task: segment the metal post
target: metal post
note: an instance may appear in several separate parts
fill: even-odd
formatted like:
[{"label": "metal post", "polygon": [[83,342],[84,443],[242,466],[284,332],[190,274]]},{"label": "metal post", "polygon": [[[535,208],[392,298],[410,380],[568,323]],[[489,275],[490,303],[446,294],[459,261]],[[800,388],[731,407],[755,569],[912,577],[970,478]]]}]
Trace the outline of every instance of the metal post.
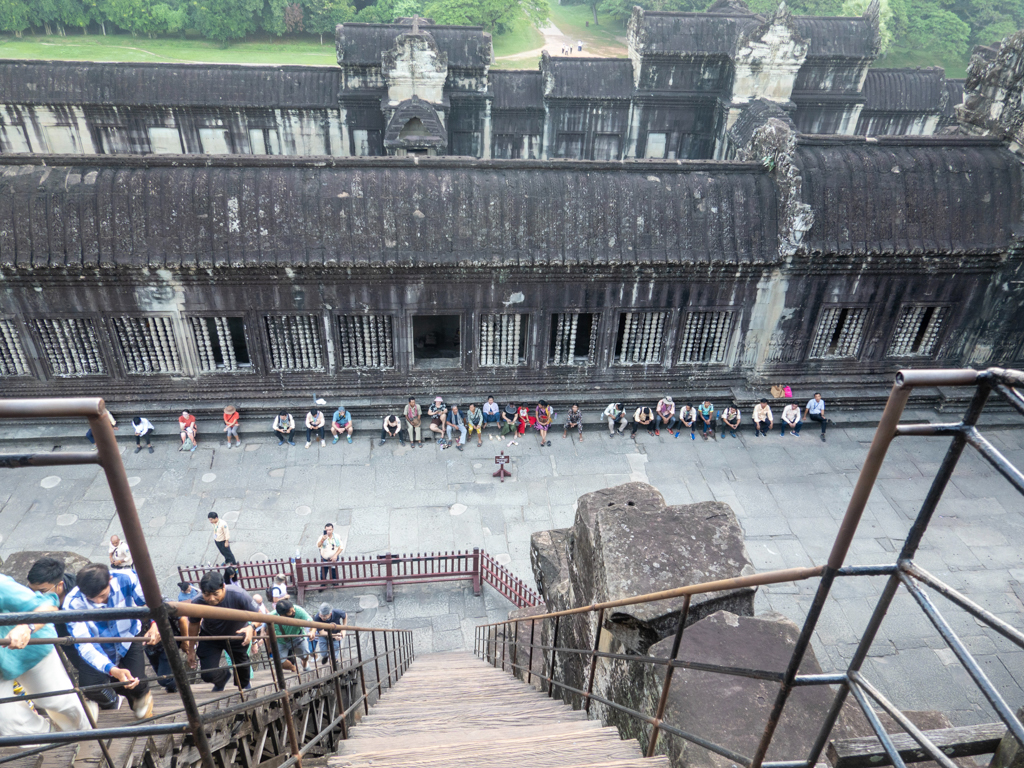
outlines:
[{"label": "metal post", "polygon": [[[338,661],[335,656],[333,646],[333,632],[327,629],[327,646],[331,669],[334,688],[338,706],[338,714],[343,715],[345,708],[339,677]],[[346,716],[342,716],[341,720],[342,740],[348,740],[348,728]]]},{"label": "metal post", "polygon": [[532,683],[532,667],[534,644],[534,639],[536,620],[531,618],[530,635],[530,647],[528,656],[527,677],[526,681],[528,685]]},{"label": "metal post", "polygon": [[515,622],[512,624],[513,630],[513,643],[511,667],[513,677],[519,678],[518,661],[518,656],[519,622]]},{"label": "metal post", "polygon": [[475,596],[480,595],[482,587],[481,582],[481,562],[480,549],[474,546],[472,560],[472,577],[473,591]]},{"label": "metal post", "polygon": [[[646,756],[649,758],[655,756],[655,750],[660,731],[660,724],[663,718],[673,674],[675,667],[669,662],[666,671],[665,678],[655,716]],[[670,662],[674,661],[677,657],[688,614],[691,599],[689,595],[685,595],[680,617],[669,658]]]},{"label": "metal post", "polygon": [[301,768],[301,755],[299,747],[297,733],[291,707],[291,698],[287,691],[287,686],[281,661],[274,624],[267,621],[268,637],[275,675],[279,688],[285,695],[281,700],[292,757],[296,759],[296,764]]},{"label": "metal post", "polygon": [[555,616],[555,623],[552,644],[548,681],[548,696],[553,699],[553,686],[555,674],[556,652],[559,630],[560,616]]},{"label": "metal post", "polygon": [[[79,686],[75,685],[74,690],[90,724],[91,728],[95,729],[97,725],[96,721],[93,717],[88,706],[86,706],[86,699]],[[68,676],[69,680],[73,681],[73,669],[62,648],[56,645],[55,650]],[[111,755],[106,745],[102,739],[97,739],[98,745],[109,768],[116,768]],[[45,710],[45,704],[41,707]]]},{"label": "metal post", "polygon": [[355,633],[359,673],[365,713],[369,715],[369,706],[365,678],[364,668],[361,650],[361,644],[358,629]]},{"label": "metal post", "polygon": [[[388,685],[390,688],[392,684],[391,681],[392,671],[389,647],[388,638],[388,633],[383,633],[386,667],[387,675]],[[398,678],[398,669],[399,661],[396,653],[395,664],[396,682]],[[390,647],[394,648],[394,643],[392,642]]]},{"label": "metal post", "polygon": [[589,715],[590,710],[591,698],[596,669],[597,655],[603,623],[604,610],[602,607],[599,611],[597,624],[595,630],[593,649],[590,662],[590,667],[588,684],[585,699],[585,711]]},{"label": "metal post", "polygon": [[[382,694],[382,682],[379,675],[379,669],[378,652],[376,640],[376,632],[371,632],[372,647],[374,656],[375,674],[377,682],[378,698],[378,702]],[[390,673],[389,671],[388,680],[390,685]]]},{"label": "metal post", "polygon": [[386,602],[392,602],[394,598],[393,595],[393,573],[392,554],[389,552],[384,555],[386,574]]},{"label": "metal post", "polygon": [[213,753],[201,720],[199,709],[189,682],[188,673],[178,651],[167,607],[164,601],[119,451],[103,399],[96,399],[96,413],[88,418],[97,449],[100,463],[107,479],[126,543],[133,555],[135,569],[148,607],[157,626],[165,653],[169,661],[190,729],[204,768],[214,768]]},{"label": "metal post", "polygon": [[501,664],[501,669],[503,673],[505,669],[507,643],[507,622],[502,624],[502,641]]}]

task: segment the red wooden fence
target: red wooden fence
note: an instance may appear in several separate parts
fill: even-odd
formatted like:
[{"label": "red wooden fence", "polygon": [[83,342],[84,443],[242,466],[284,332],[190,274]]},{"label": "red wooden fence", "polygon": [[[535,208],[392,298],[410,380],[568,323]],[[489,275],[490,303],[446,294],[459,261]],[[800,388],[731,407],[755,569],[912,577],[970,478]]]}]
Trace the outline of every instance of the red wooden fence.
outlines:
[{"label": "red wooden fence", "polygon": [[[289,589],[297,594],[298,601],[303,602],[307,591],[368,586],[386,586],[386,601],[392,601],[394,584],[472,580],[475,594],[480,594],[482,584],[487,583],[519,608],[537,605],[541,601],[536,592],[484,551],[475,548],[471,551],[465,551],[403,555],[388,554],[339,559],[335,564],[299,558],[239,563],[235,566],[239,574],[239,584],[247,591],[264,590],[271,585],[276,574],[284,573]],[[212,566],[178,566],[180,580],[196,583]],[[337,577],[330,571],[337,568]]]}]

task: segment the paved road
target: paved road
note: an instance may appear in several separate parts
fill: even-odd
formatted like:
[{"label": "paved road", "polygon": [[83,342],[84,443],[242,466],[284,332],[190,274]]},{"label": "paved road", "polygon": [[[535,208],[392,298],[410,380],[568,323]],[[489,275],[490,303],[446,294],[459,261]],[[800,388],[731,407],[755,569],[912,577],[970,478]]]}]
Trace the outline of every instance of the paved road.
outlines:
[{"label": "paved road", "polygon": [[[231,523],[235,554],[241,559],[315,554],[313,543],[325,522],[334,522],[349,555],[484,548],[529,580],[529,536],[534,531],[571,525],[579,494],[636,479],[654,484],[672,504],[714,499],[731,503],[745,530],[749,553],[759,570],[808,565],[825,560],[872,435],[872,429],[832,429],[824,446],[811,429],[801,437],[738,438],[707,442],[641,435],[637,443],[590,430],[582,444],[553,435],[553,447],[540,449],[533,435],[506,450],[514,457],[514,479],[501,486],[490,477],[499,443],[487,440],[462,452],[380,445],[366,436],[327,448],[280,447],[260,436],[233,450],[205,441],[194,455],[179,453],[163,441],[152,456],[126,445],[124,458],[157,567],[168,592],[174,587],[174,565],[217,561],[207,514],[214,509]],[[960,464],[918,558],[920,563],[1017,627],[1024,627],[1024,503],[1008,483],[971,454]],[[105,562],[108,536],[120,532],[103,476],[92,466],[4,471],[0,485],[0,555],[23,549],[62,548]],[[977,692],[908,596],[901,596],[885,623],[866,670],[904,709],[943,708],[960,724],[992,720]],[[399,588],[396,602],[384,605],[380,590],[344,591],[330,596],[361,623],[415,628],[419,649],[448,650],[470,645],[474,624],[503,615],[510,606],[491,592],[481,601],[464,584]],[[947,440],[919,438],[893,446],[847,562],[863,564],[892,562],[945,449]],[[867,618],[882,579],[842,579],[814,640],[818,656],[825,670],[842,668]],[[957,628],[1014,707],[1024,704],[1024,653],[962,615],[949,611]],[[802,622],[815,584],[807,583],[763,589],[756,598],[758,611],[774,610]],[[1024,431],[990,430],[994,444],[1024,467]]]}]

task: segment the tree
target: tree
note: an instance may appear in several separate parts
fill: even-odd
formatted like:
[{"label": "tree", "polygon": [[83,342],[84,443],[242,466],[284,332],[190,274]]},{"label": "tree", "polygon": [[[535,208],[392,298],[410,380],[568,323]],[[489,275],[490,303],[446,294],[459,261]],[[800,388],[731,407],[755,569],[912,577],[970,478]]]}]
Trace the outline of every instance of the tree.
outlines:
[{"label": "tree", "polygon": [[907,33],[903,44],[912,49],[927,50],[940,56],[944,55],[960,57],[964,56],[968,49],[971,31],[970,27],[953,13],[921,0],[908,4],[908,16]]},{"label": "tree", "polygon": [[285,14],[285,10],[289,0],[264,0],[260,22],[260,28],[267,33],[272,35],[281,36],[286,31]]},{"label": "tree", "polygon": [[303,16],[303,8],[295,2],[285,7],[284,16],[285,29],[290,34],[304,31]]},{"label": "tree", "polygon": [[230,41],[241,39],[257,29],[257,16],[263,9],[263,0],[194,0],[196,30],[207,39],[215,40],[226,46]]},{"label": "tree", "polygon": [[[611,16],[625,26],[632,13],[633,6],[638,5],[649,11],[680,11],[684,12],[701,11],[710,3],[705,0],[643,0],[639,3],[634,0],[601,0],[598,6],[600,11]],[[764,12],[773,13],[778,4],[775,0],[763,0],[770,5]]]},{"label": "tree", "polygon": [[518,21],[525,20],[536,26],[543,23],[548,13],[547,3],[543,0],[436,0],[425,8],[425,14],[441,24],[463,24],[480,25],[492,32],[499,33],[512,29]]},{"label": "tree", "polygon": [[24,30],[30,26],[31,13],[27,4],[21,0],[0,0],[0,31],[14,33],[16,37],[21,37]]},{"label": "tree", "polygon": [[305,31],[320,35],[320,42],[322,46],[324,33],[333,36],[336,26],[352,20],[356,17],[356,12],[351,0],[307,0],[305,6],[304,21]]},{"label": "tree", "polygon": [[[884,53],[888,51],[897,37],[905,36],[907,22],[905,5],[902,0],[880,0],[880,11],[879,16],[881,43],[880,52]],[[847,0],[843,3],[841,14],[847,16],[859,16],[864,14],[871,0]]]}]

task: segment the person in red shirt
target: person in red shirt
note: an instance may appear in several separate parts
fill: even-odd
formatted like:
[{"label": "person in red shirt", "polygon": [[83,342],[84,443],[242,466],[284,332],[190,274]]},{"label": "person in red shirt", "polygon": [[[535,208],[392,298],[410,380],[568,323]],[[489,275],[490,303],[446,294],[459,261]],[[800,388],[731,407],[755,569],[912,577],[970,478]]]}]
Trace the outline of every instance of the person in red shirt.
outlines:
[{"label": "person in red shirt", "polygon": [[185,450],[186,438],[191,439],[191,446],[190,451],[194,452],[196,450],[197,434],[196,418],[187,411],[183,411],[178,420],[180,429],[180,434],[182,446],[178,451]]},{"label": "person in red shirt", "polygon": [[238,433],[239,414],[234,406],[229,405],[224,408],[223,415],[225,426],[224,430],[227,434],[227,442],[229,450],[232,447],[231,438],[234,437],[239,447],[241,443]]}]

